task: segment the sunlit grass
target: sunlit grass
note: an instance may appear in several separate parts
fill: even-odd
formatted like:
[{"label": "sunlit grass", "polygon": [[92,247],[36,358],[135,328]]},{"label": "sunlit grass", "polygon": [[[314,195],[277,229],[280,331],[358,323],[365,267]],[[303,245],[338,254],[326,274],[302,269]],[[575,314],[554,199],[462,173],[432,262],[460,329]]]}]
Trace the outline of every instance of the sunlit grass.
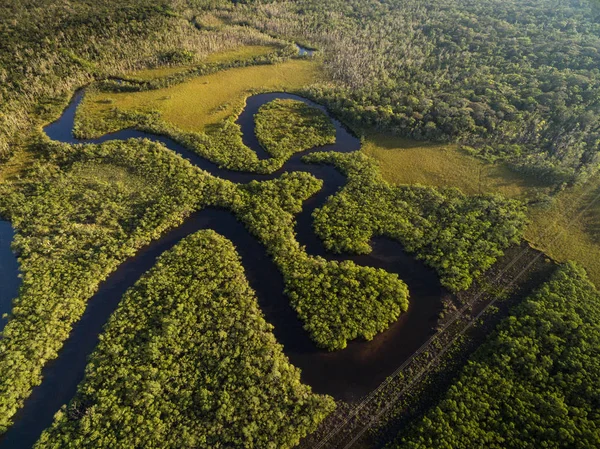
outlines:
[{"label": "sunlit grass", "polygon": [[456,145],[446,144],[438,144],[416,141],[383,134],[371,134],[366,137],[363,147],[364,152],[379,161],[384,179],[396,184],[418,184],[442,187],[457,187],[466,194],[499,193],[509,198],[527,199],[546,186],[534,180],[530,180],[500,164],[489,164],[460,150]]},{"label": "sunlit grass", "polygon": [[264,90],[276,91],[297,89],[321,79],[321,68],[316,62],[307,60],[291,60],[280,64],[252,66],[227,70],[213,74],[198,77],[184,83],[163,89],[131,93],[102,93],[96,92],[86,96],[81,113],[85,115],[101,121],[104,113],[115,107],[124,110],[137,110],[141,111],[158,110],[166,121],[185,131],[204,131],[205,127],[218,123],[225,118],[231,116],[251,91]]},{"label": "sunlit grass", "polygon": [[[525,201],[535,198],[539,193],[548,193],[548,186],[518,174],[501,164],[490,164],[463,152],[454,145],[432,144],[373,133],[367,137],[362,150],[379,161],[384,179],[397,184],[419,184],[443,187],[457,187],[467,194],[496,193]],[[600,200],[596,201],[584,214],[578,215],[577,211],[586,206],[600,193],[600,177],[584,186],[567,189],[558,195],[550,207],[531,205],[528,210],[530,223],[525,232],[525,239],[557,261],[575,260],[584,266],[593,282],[600,287]]]},{"label": "sunlit grass", "polygon": [[19,147],[15,152],[15,154],[7,161],[1,164],[0,165],[0,182],[9,181],[14,180],[23,174],[26,169],[34,162],[34,155],[25,148]]},{"label": "sunlit grass", "polygon": [[250,45],[236,48],[226,51],[211,54],[206,57],[205,62],[220,63],[253,58],[253,57],[266,55],[277,50],[277,47],[271,46]]},{"label": "sunlit grass", "polygon": [[582,264],[595,284],[600,287],[600,197],[600,178],[596,178],[584,186],[568,189],[558,195],[554,204],[549,209],[530,207],[530,215],[532,222],[526,231],[525,236],[530,242],[553,258],[559,261],[574,260]]},{"label": "sunlit grass", "polygon": [[[258,56],[266,55],[277,50],[275,46],[252,45],[248,45],[224,51],[210,54],[202,62],[217,63],[222,63],[240,60],[246,60]],[[192,65],[183,65],[185,66],[163,67],[152,69],[146,69],[127,73],[126,77],[142,80],[152,80],[161,78],[185,71],[193,67]]]},{"label": "sunlit grass", "polygon": [[150,69],[146,69],[128,73],[124,75],[129,78],[147,81],[161,78],[176,74],[177,73],[183,72],[191,68],[193,66],[188,65],[184,66],[165,67]]},{"label": "sunlit grass", "polygon": [[110,184],[116,187],[125,194],[135,194],[148,189],[156,187],[143,178],[137,175],[131,173],[123,167],[105,163],[87,162],[83,163],[74,164],[71,173],[73,178],[84,184]]}]

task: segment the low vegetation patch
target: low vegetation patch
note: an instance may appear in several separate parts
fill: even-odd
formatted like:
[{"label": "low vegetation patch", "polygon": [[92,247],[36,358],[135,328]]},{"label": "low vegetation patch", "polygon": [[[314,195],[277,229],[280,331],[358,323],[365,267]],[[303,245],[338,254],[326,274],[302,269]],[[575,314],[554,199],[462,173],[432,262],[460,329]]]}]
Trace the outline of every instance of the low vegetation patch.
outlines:
[{"label": "low vegetation patch", "polygon": [[300,152],[318,146],[335,143],[335,129],[326,113],[301,101],[279,99],[266,104],[261,107],[255,117],[255,132],[261,144],[272,157],[285,160],[295,153]]},{"label": "low vegetation patch", "polygon": [[247,46],[242,46],[225,51],[211,54],[206,57],[205,61],[211,63],[222,63],[234,61],[248,60],[249,59],[268,55],[277,50],[277,47],[265,45],[245,45]]},{"label": "low vegetation patch", "polygon": [[418,184],[439,187],[456,187],[467,195],[488,194],[500,194],[506,197],[522,200],[535,199],[539,194],[548,192],[552,186],[513,170],[505,163],[488,163],[480,158],[469,154],[454,144],[439,144],[407,139],[387,134],[367,133],[361,150],[378,161],[383,178],[393,184]]},{"label": "low vegetation patch", "polygon": [[[87,127],[86,137],[97,136],[116,129],[102,125],[105,115],[110,115],[111,109],[116,108],[122,111],[134,111],[143,112],[158,111],[164,120],[183,131],[201,132],[210,130],[210,125],[216,125],[239,112],[248,93],[253,90],[261,90],[282,91],[298,89],[305,85],[313,83],[320,78],[320,67],[314,61],[302,60],[291,60],[282,63],[234,68],[217,73],[196,77],[188,81],[165,88],[138,92],[91,92],[87,95],[78,112],[78,117],[83,117],[93,123],[93,127]],[[111,103],[104,103],[109,98]]]},{"label": "low vegetation patch", "polygon": [[424,418],[406,431],[391,447],[404,449],[415,448],[464,449],[483,446],[491,448],[517,447],[522,448],[590,448],[599,446],[600,408],[600,363],[597,349],[600,344],[600,294],[587,278],[584,270],[573,264],[567,264],[560,269],[552,279],[515,309],[513,315],[502,322],[491,337],[474,355],[439,404],[428,412]]},{"label": "low vegetation patch", "polygon": [[[242,62],[270,55],[277,54],[281,48],[273,45],[244,45],[242,46],[218,52],[212,53],[202,59],[202,63],[207,64],[226,64],[234,62]],[[178,75],[195,73],[197,66],[192,65],[180,65],[176,66],[169,66],[140,70],[124,74],[124,79],[129,80],[138,80],[144,82],[150,82],[159,80],[171,79],[175,81],[181,78]],[[150,87],[154,83],[149,83]]]},{"label": "low vegetation patch", "polygon": [[312,394],[310,388],[300,383],[300,372],[290,364],[259,309],[256,298],[246,280],[243,268],[232,244],[213,231],[200,231],[184,240],[159,258],[156,265],[129,290],[108,323],[86,370],[86,376],[72,402],[58,414],[52,427],[43,434],[35,448],[71,448],[80,447],[111,448],[178,448],[182,447],[213,448],[239,447],[250,448],[292,448],[335,407],[330,398]]},{"label": "low vegetation patch", "polygon": [[344,154],[329,152],[325,153],[314,153],[305,157],[307,162],[335,164],[348,178],[348,183],[341,191],[329,198],[326,204],[314,213],[314,228],[328,249],[337,252],[369,253],[371,249],[369,242],[373,236],[386,236],[396,239],[419,258],[438,271],[443,285],[452,290],[456,291],[468,288],[475,277],[490,267],[510,244],[519,242],[525,223],[524,209],[518,202],[491,195],[485,196],[466,196],[456,189],[439,189],[417,186],[392,186],[383,180],[374,161],[360,152]]},{"label": "low vegetation patch", "polygon": [[549,204],[541,204],[530,207],[528,213],[531,222],[525,232],[525,238],[556,260],[563,262],[574,260],[581,264],[587,271],[590,278],[596,285],[600,287],[600,177],[595,176],[585,184],[568,188],[556,195],[553,201]]}]

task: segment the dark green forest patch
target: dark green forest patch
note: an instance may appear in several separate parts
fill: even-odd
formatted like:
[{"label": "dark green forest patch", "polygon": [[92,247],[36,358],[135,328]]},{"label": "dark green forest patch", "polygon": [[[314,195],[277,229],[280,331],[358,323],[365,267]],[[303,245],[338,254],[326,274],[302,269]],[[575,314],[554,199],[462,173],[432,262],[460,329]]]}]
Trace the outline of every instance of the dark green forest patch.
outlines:
[{"label": "dark green forest patch", "polygon": [[18,254],[23,283],[0,342],[0,428],[4,429],[33,386],[40,382],[41,370],[47,361],[56,357],[73,324],[81,317],[87,301],[97,289],[98,284],[139,248],[160,236],[162,232],[178,224],[199,205],[214,202],[223,182],[209,176],[167,151],[160,145],[146,141],[131,140],[100,145],[74,146],[46,143],[42,146],[48,160],[33,168],[26,179],[13,183],[5,183],[1,186],[0,205],[2,214],[9,217],[17,231],[13,246]]},{"label": "dark green forest patch", "polygon": [[329,198],[326,204],[314,213],[314,228],[328,249],[337,252],[369,253],[371,249],[369,242],[373,236],[387,236],[397,240],[408,250],[437,270],[443,285],[454,291],[467,289],[476,277],[490,267],[508,246],[519,241],[525,224],[524,210],[519,202],[492,195],[478,196],[466,196],[456,189],[441,189],[419,186],[393,186],[384,181],[375,162],[360,152],[345,154],[330,152],[312,154],[305,157],[306,161],[335,164],[348,178],[348,183],[341,191]]},{"label": "dark green forest patch", "polygon": [[35,448],[73,448],[77,447],[114,448],[177,448],[182,447],[215,448],[237,447],[252,448],[290,448],[315,427],[335,405],[330,398],[312,394],[310,388],[300,383],[300,372],[290,364],[265,321],[233,245],[213,231],[200,231],[184,240],[159,258],[156,265],[130,289],[109,321],[86,370],[86,376],[72,402],[57,415],[53,426],[44,433]]},{"label": "dark green forest patch", "polygon": [[398,276],[379,269],[359,266],[351,261],[336,262],[308,255],[295,238],[295,217],[301,210],[303,201],[319,190],[321,183],[310,174],[299,172],[284,174],[276,180],[263,182],[252,182],[239,189],[239,198],[233,206],[235,213],[254,235],[265,245],[284,276],[286,291],[294,308],[304,322],[304,326],[318,346],[332,350],[343,349],[349,340],[361,337],[369,340],[386,329],[408,308],[408,290],[406,285]]},{"label": "dark green forest patch", "polygon": [[504,448],[508,447],[531,448],[590,448],[599,446],[600,408],[600,365],[598,354],[600,343],[600,294],[587,278],[585,271],[575,264],[566,264],[547,283],[515,309],[513,315],[503,321],[490,338],[473,356],[459,377],[437,406],[430,410],[423,419],[405,431],[391,448],[407,448],[466,449],[475,447]]}]

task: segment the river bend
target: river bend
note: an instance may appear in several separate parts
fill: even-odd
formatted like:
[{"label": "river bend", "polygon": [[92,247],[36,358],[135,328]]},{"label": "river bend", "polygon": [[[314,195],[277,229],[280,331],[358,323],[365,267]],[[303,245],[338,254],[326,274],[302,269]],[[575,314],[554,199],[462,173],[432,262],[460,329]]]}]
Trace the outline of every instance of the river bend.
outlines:
[{"label": "river bend", "polygon": [[211,174],[237,183],[274,179],[284,172],[305,171],[322,180],[323,189],[304,203],[302,212],[297,216],[296,232],[298,240],[311,255],[318,255],[330,260],[351,260],[359,265],[375,267],[397,274],[408,286],[410,294],[410,308],[387,330],[370,341],[352,341],[345,350],[333,352],[319,350],[308,337],[284,293],[283,277],[263,247],[229,211],[208,208],[192,214],[180,225],[140,250],[100,284],[97,293],[89,300],[83,316],[75,326],[56,359],[48,363],[43,370],[43,383],[35,388],[22,409],[15,415],[14,424],[0,440],[0,449],[32,447],[44,429],[51,425],[55,413],[74,396],[77,386],[83,377],[88,358],[97,344],[102,328],[117,307],[125,291],[153,266],[157,258],[187,236],[202,229],[212,229],[233,242],[241,258],[249,283],[255,291],[266,320],[274,326],[274,333],[292,363],[301,369],[303,382],[311,385],[315,392],[328,394],[347,401],[357,400],[375,388],[429,338],[441,308],[441,300],[447,293],[441,286],[436,274],[422,263],[404,252],[400,244],[386,238],[375,238],[372,242],[373,252],[367,255],[334,255],[327,252],[312,228],[312,213],[345,183],[345,177],[332,166],[304,164],[301,157],[313,151],[331,151],[348,152],[360,149],[360,140],[354,136],[322,106],[302,97],[285,93],[268,93],[251,96],[237,121],[242,131],[244,144],[253,149],[261,159],[270,157],[260,145],[254,133],[254,115],[262,105],[276,99],[295,99],[325,111],[332,120],[336,130],[336,144],[318,147],[291,157],[280,170],[269,176],[221,169],[214,163],[183,147],[169,138],[132,129],[127,129],[85,141],[75,139],[72,133],[76,109],[85,93],[78,90],[59,119],[43,129],[51,139],[70,144],[80,143],[97,144],[112,140],[146,138],[162,144]]}]

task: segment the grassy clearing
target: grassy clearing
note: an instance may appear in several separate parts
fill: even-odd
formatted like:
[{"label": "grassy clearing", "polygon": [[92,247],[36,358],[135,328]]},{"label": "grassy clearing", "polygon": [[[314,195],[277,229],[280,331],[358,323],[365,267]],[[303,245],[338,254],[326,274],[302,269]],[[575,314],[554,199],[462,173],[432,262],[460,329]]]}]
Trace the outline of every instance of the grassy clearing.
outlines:
[{"label": "grassy clearing", "polygon": [[1,182],[14,180],[19,177],[24,171],[28,167],[33,163],[34,159],[32,152],[24,148],[20,148],[8,161],[0,165],[0,184]]},{"label": "grassy clearing", "polygon": [[[223,63],[240,60],[244,60],[259,56],[267,55],[277,50],[277,47],[264,45],[247,45],[224,51],[211,54],[206,57],[203,62],[212,63]],[[151,69],[147,69],[126,73],[126,77],[146,81],[158,79],[176,74],[188,70],[194,66],[188,65],[169,67],[163,67]]]},{"label": "grassy clearing", "polygon": [[253,66],[233,69],[196,78],[187,82],[163,89],[131,93],[103,93],[97,92],[87,95],[82,105],[82,111],[85,116],[102,121],[108,112],[115,107],[125,111],[137,110],[142,111],[159,110],[164,120],[184,131],[204,131],[207,126],[216,124],[234,113],[249,92],[260,90],[293,90],[318,81],[321,77],[320,66],[313,61],[301,60],[291,60],[280,64]]},{"label": "grassy clearing", "polygon": [[189,65],[183,65],[185,66],[165,67],[155,68],[151,69],[147,69],[131,72],[126,74],[126,77],[145,81],[157,79],[173,75],[177,73],[183,72],[193,67]]},{"label": "grassy clearing", "polygon": [[363,146],[363,151],[380,162],[382,175],[388,181],[395,184],[418,184],[442,187],[457,187],[467,194],[498,193],[510,198],[526,200],[547,187],[538,181],[528,179],[502,164],[489,164],[460,150],[456,145],[427,143],[383,134],[369,134]]},{"label": "grassy clearing", "polygon": [[[379,161],[384,179],[396,184],[416,184],[457,187],[467,194],[496,193],[525,201],[549,190],[547,186],[535,180],[526,178],[501,164],[488,164],[461,151],[454,145],[431,144],[377,134],[367,136],[362,150]],[[587,204],[600,193],[600,178],[596,178],[584,186],[568,189],[558,195],[551,207],[531,206],[528,211],[530,223],[525,232],[525,239],[557,261],[576,260],[586,268],[592,281],[600,286],[600,201],[575,220],[572,219],[572,211]]]},{"label": "grassy clearing", "polygon": [[266,55],[277,50],[277,47],[273,46],[257,45],[248,45],[221,52],[214,53],[207,56],[204,62],[215,63],[221,63],[249,59],[258,56]]},{"label": "grassy clearing", "polygon": [[[600,193],[600,177],[596,177],[585,185],[566,190],[558,195],[555,201],[550,208],[531,208],[529,212],[532,221],[524,236],[537,247],[558,261],[576,260],[587,270],[590,278],[596,285],[600,285],[600,201],[598,197]],[[576,212],[587,207],[584,213]]]}]

